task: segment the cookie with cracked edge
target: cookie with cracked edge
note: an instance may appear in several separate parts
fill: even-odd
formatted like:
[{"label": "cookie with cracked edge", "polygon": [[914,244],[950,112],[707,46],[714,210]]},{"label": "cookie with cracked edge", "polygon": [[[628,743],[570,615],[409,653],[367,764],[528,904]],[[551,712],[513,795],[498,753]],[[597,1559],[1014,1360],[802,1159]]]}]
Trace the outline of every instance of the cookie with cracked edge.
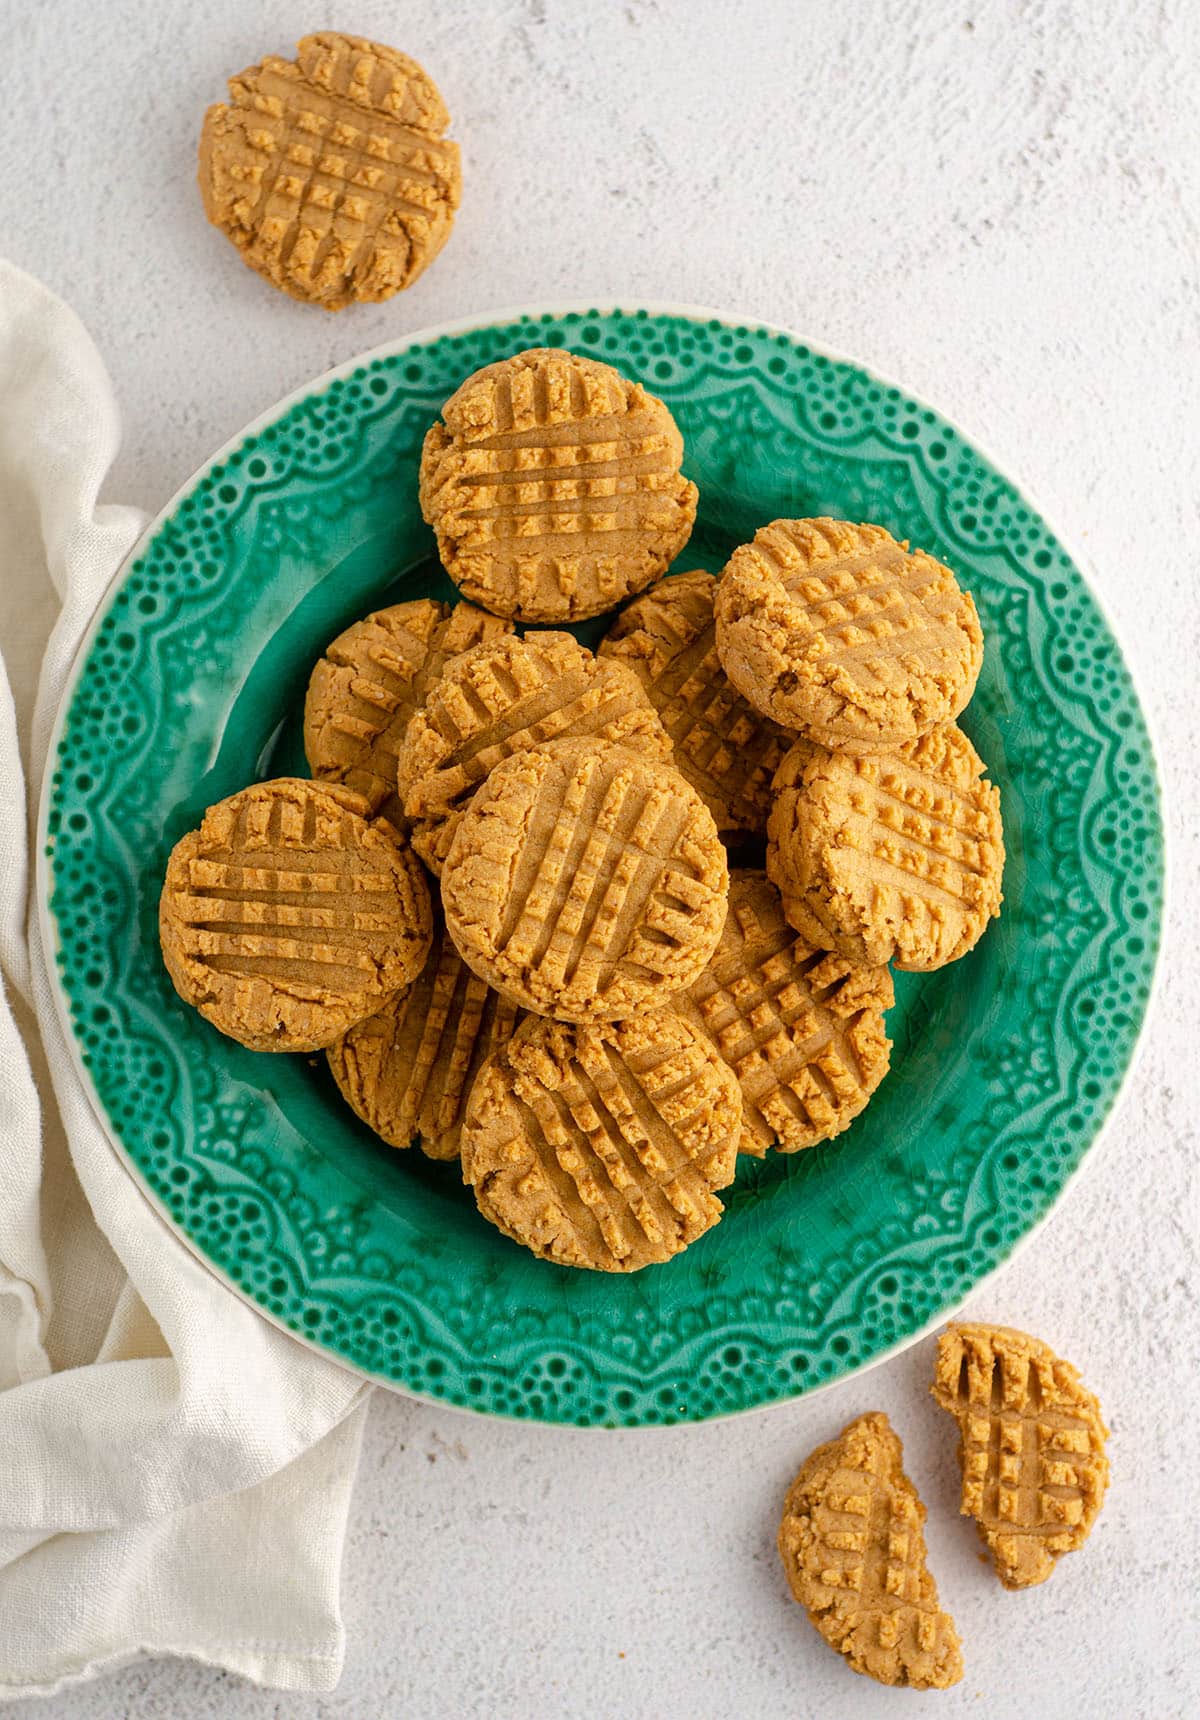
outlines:
[{"label": "cookie with cracked edge", "polygon": [[294,61],[271,55],[229,79],[230,102],[213,105],[205,115],[199,148],[199,182],[207,219],[233,242],[250,268],[293,298],[334,311],[356,302],[378,302],[411,285],[441,250],[451,230],[461,191],[459,146],[443,136],[450,119],[436,85],[416,62],[397,50],[354,36],[324,30],[300,40]]},{"label": "cookie with cracked edge", "polygon": [[396,759],[407,725],[452,656],[511,631],[511,624],[465,602],[453,605],[422,598],[373,612],[344,630],[331,642],[314,668],[306,694],[303,731],[306,756],[315,779],[342,783],[364,796],[373,812],[407,834],[408,826],[396,787]]},{"label": "cookie with cracked edge", "polygon": [[776,778],[777,795],[768,826],[767,872],[781,892],[788,917],[803,935],[865,965],[891,961],[900,969],[930,971],[958,959],[973,947],[1001,908],[1004,846],[998,789],[984,778],[985,766],[962,730],[950,723],[891,753],[859,754],[796,751],[785,760]]},{"label": "cookie with cracked edge", "polygon": [[590,736],[621,743],[658,758],[670,759],[670,742],[637,677],[622,664],[599,660],[568,633],[548,632],[494,639],[462,655],[448,668],[408,727],[398,754],[396,779],[416,850],[435,873],[440,875],[464,809],[495,764],[518,751],[557,739]]},{"label": "cookie with cracked edge", "polygon": [[717,648],[727,675],[764,715],[830,749],[892,750],[955,718],[968,702],[982,665],[983,639],[974,603],[947,567],[878,526],[823,518],[773,521],[733,553],[721,577],[715,604]]},{"label": "cookie with cracked edge", "polygon": [[1084,1387],[1075,1368],[1038,1339],[1015,1329],[971,1323],[953,1324],[939,1337],[932,1396],[958,1422],[962,1476],[961,1513],[973,1517],[1001,1582],[1011,1590],[1042,1584],[1053,1572],[1059,1557],[1084,1545],[1101,1508],[1110,1475],[1104,1444],[1108,1435],[1097,1398]]},{"label": "cookie with cracked edge", "polygon": [[326,1050],[332,1076],[349,1105],[383,1140],[401,1149],[418,1141],[427,1157],[444,1160],[458,1157],[462,1116],[467,1094],[484,1059],[510,1039],[522,1012],[479,980],[463,963],[437,914],[431,953],[421,974],[374,1015],[357,1025]]},{"label": "cookie with cracked edge", "polygon": [[787,1493],[777,1544],[791,1591],[823,1638],[845,1658],[851,1669],[886,1685],[943,1690],[962,1679],[961,1644],[951,1616],[940,1607],[936,1582],[928,1569],[923,1527],[927,1512],[903,1467],[902,1445],[885,1415],[876,1411],[853,1420],[836,1439],[812,1451]]},{"label": "cookie with cracked edge", "polygon": [[698,977],[717,946],[725,917],[729,870],[711,815],[693,789],[669,765],[611,743],[588,739],[563,741],[517,753],[497,765],[462,816],[441,879],[447,927],[467,966],[527,1010],[570,1021],[612,1020],[661,1008]]},{"label": "cookie with cracked edge", "polygon": [[698,490],[682,474],[683,440],[665,404],[606,364],[560,349],[534,348],[475,372],[449,399],[425,438],[420,467],[419,501],[447,572],[464,594],[494,613],[525,621],[560,623],[599,615],[655,580],[687,543],[694,522]]},{"label": "cookie with cracked edge", "polygon": [[485,1063],[470,1093],[462,1134],[462,1169],[483,1216],[513,1240],[559,1265],[609,1272],[631,1272],[672,1258],[714,1225],[724,1210],[716,1192],[734,1179],[741,1106],[735,1078],[698,1029],[671,1012],[585,1026],[530,1018],[506,1046]]},{"label": "cookie with cracked edge", "polygon": [[883,1017],[894,1001],[892,978],[886,966],[858,967],[839,956],[811,946],[787,921],[778,892],[762,872],[736,871],[731,873],[728,914],[720,943],[704,972],[675,1007],[701,1026],[738,1078],[744,1106],[741,1151],[760,1157],[771,1147],[788,1154],[838,1136],[860,1114],[888,1071],[890,1050]]},{"label": "cookie with cracked edge", "polygon": [[[814,895],[811,906],[801,888],[807,874],[798,840],[792,836],[798,820],[798,803],[806,767],[816,759],[829,757],[828,751],[798,735],[778,768],[772,786],[772,805],[768,820],[764,866],[778,891],[787,920],[814,947],[836,950],[867,966],[864,944],[847,936],[822,909],[820,899]],[[782,857],[781,846],[788,850],[787,861]]]},{"label": "cookie with cracked edge", "polygon": [[599,647],[599,656],[623,661],[638,675],[671,740],[677,768],[703,798],[722,832],[764,832],[771,802],[772,779],[794,737],[755,708],[730,682],[717,655],[713,605],[718,583],[704,570],[696,570],[665,577],[627,606]]},{"label": "cookie with cracked edge", "polygon": [[432,933],[432,910],[424,873],[405,842],[383,820],[369,820],[363,798],[342,787],[283,777],[254,785],[208,808],[200,826],[177,842],[169,860],[160,901],[160,935],[164,961],[177,992],[223,1033],[254,1050],[310,1051],[324,1048],[416,977],[427,959]]}]

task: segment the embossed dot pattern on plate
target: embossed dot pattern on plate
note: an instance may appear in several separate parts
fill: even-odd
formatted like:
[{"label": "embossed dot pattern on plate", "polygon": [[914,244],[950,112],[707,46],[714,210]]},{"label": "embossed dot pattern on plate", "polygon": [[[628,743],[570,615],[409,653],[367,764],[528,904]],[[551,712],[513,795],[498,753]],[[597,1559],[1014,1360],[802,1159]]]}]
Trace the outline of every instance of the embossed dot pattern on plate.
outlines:
[{"label": "embossed dot pattern on plate", "polygon": [[[366,1371],[419,1393],[484,1412],[581,1425],[648,1425],[705,1419],[797,1395],[860,1367],[959,1302],[1051,1206],[1095,1137],[1124,1075],[1147,1002],[1161,920],[1162,832],[1153,758],[1133,684],[1103,615],[1068,554],[1016,489],[934,412],[855,366],[823,356],[782,333],[683,314],[585,311],[538,315],[439,336],[364,362],[285,406],[207,468],[172,505],[113,590],[77,673],[54,762],[47,810],[45,879],[70,1027],[103,1116],[148,1190],[205,1257],[276,1320]],[[686,439],[685,471],[701,488],[697,530],[676,565],[720,569],[732,548],[773,517],[831,515],[881,522],[953,567],[978,604],[986,638],[985,667],[964,724],[1002,790],[1008,860],[1004,912],[969,958],[935,975],[898,975],[891,1072],[868,1108],[839,1140],[798,1154],[742,1161],[720,1225],[672,1263],[614,1283],[540,1263],[482,1224],[453,1167],[381,1145],[339,1099],[322,1059],[256,1055],[226,1041],[175,997],[157,951],[156,904],[167,853],[205,806],[261,775],[304,774],[301,711],[310,668],[330,638],[367,611],[415,596],[453,598],[416,505],[420,441],[447,396],[472,370],[530,345],[562,345],[616,364],[665,398]],[[578,630],[593,644],[607,622]]]}]

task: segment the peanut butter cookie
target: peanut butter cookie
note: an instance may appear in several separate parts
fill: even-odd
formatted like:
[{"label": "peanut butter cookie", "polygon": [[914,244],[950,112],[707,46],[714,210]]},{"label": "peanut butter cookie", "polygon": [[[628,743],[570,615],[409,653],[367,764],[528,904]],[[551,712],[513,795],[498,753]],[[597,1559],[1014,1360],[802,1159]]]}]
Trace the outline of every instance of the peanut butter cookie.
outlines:
[{"label": "peanut butter cookie", "polygon": [[539,1256],[563,1265],[609,1272],[628,1272],[671,1259],[716,1223],[724,1210],[715,1192],[733,1181],[741,1104],[733,1076],[697,1029],[674,1014],[662,1013],[613,1023],[576,1025],[531,1019],[484,1065],[470,1093],[462,1135],[462,1169],[485,1219]]},{"label": "peanut butter cookie", "polygon": [[430,1159],[457,1158],[462,1114],[467,1094],[483,1060],[512,1036],[520,1012],[465,968],[437,915],[432,952],[419,977],[392,998],[379,1013],[358,1024],[326,1051],[331,1073],[351,1108],[389,1144],[406,1149],[416,1138]]},{"label": "peanut butter cookie", "polygon": [[802,871],[801,865],[790,866],[781,859],[780,844],[791,848],[790,831],[795,827],[798,816],[798,798],[802,788],[805,768],[815,759],[828,757],[827,750],[797,736],[774,776],[772,792],[772,804],[768,822],[765,863],[768,875],[779,891],[785,915],[791,925],[815,948],[849,948],[851,959],[864,959],[862,948],[852,948],[836,925],[820,914],[820,902],[815,897],[811,908],[792,876]]},{"label": "peanut butter cookie", "polygon": [[881,527],[823,519],[775,521],[734,552],[722,576],[716,600],[716,638],[722,664],[733,683],[766,716],[828,748],[889,749],[912,740],[959,715],[973,692],[982,662],[982,634],[972,598],[960,589],[952,572],[922,551],[912,551]]},{"label": "peanut butter cookie", "polygon": [[400,831],[407,828],[396,786],[396,756],[408,724],[450,658],[478,644],[510,632],[512,625],[464,602],[453,606],[422,598],[371,613],[335,638],[313,670],[305,700],[304,743],[309,765],[315,778],[342,783],[365,796],[373,813],[384,817]]},{"label": "peanut butter cookie", "polygon": [[962,1476],[961,1512],[974,1518],[1001,1582],[1012,1590],[1038,1585],[1051,1575],[1060,1556],[1083,1545],[1102,1506],[1110,1472],[1105,1450],[1107,1434],[1097,1398],[1084,1387],[1076,1370],[1039,1340],[1014,1329],[976,1324],[953,1324],[940,1336],[932,1395],[959,1423]]},{"label": "peanut butter cookie", "polygon": [[229,80],[230,104],[216,104],[206,112],[200,143],[199,181],[207,217],[234,242],[248,266],[292,297],[334,311],[356,301],[383,301],[413,282],[440,251],[450,232],[462,189],[458,145],[442,137],[450,119],[434,83],[416,62],[395,50],[354,36],[322,31],[299,42],[295,63],[272,55]]},{"label": "peanut butter cookie", "polygon": [[222,1032],[254,1050],[309,1051],[325,1047],[416,977],[426,960],[431,940],[431,905],[423,871],[401,838],[383,821],[368,821],[365,801],[343,787],[285,778],[256,784],[208,809],[199,829],[181,838],[170,858],[160,902],[160,935],[165,964],[178,993]]},{"label": "peanut butter cookie", "polygon": [[803,935],[862,964],[891,962],[903,969],[929,971],[956,960],[972,948],[1000,908],[1004,850],[998,790],[984,778],[985,767],[962,730],[951,723],[889,754],[819,754],[784,763],[776,780],[779,790],[768,826],[767,872],[781,892],[787,914]]},{"label": "peanut butter cookie", "polygon": [[888,1070],[890,1047],[883,1020],[895,997],[887,966],[855,967],[841,957],[814,948],[787,923],[777,890],[761,872],[733,871],[730,881],[728,916],[718,949],[686,999],[673,1005],[699,1024],[737,1075],[743,1102],[742,1151],[761,1157],[770,1146],[789,1154],[840,1134],[863,1109]]},{"label": "peanut butter cookie", "polygon": [[547,632],[495,639],[464,654],[450,665],[409,727],[397,756],[397,784],[418,854],[440,875],[463,811],[492,768],[511,754],[554,739],[588,736],[618,742],[657,758],[670,759],[670,742],[636,675],[621,664],[599,660],[567,633]]},{"label": "peanut butter cookie", "polygon": [[952,1619],[940,1606],[936,1582],[928,1569],[923,1527],[927,1513],[904,1469],[901,1442],[882,1413],[872,1413],[852,1421],[837,1438],[811,1453],[788,1492],[777,1543],[791,1591],[821,1635],[844,1656],[851,1668],[884,1684],[926,1689],[945,1689],[962,1679],[960,1641]]},{"label": "peanut butter cookie", "polygon": [[558,349],[532,349],[476,372],[451,397],[425,439],[420,471],[420,501],[425,520],[434,528],[443,565],[463,593],[494,613],[526,621],[565,622],[600,614],[657,578],[688,541],[696,513],[697,490],[681,473],[683,440],[665,404],[605,364]]},{"label": "peanut butter cookie", "polygon": [[718,583],[702,569],[665,578],[625,608],[598,649],[601,656],[623,661],[638,675],[672,742],[676,766],[702,797],[722,832],[764,832],[771,801],[772,778],[794,737],[755,709],[730,682],[717,657],[713,605]]},{"label": "peanut butter cookie", "polygon": [[571,1021],[610,1020],[658,1008],[697,979],[718,944],[726,913],[727,862],[711,816],[693,789],[668,765],[604,741],[578,738],[516,753],[496,766],[463,814],[445,865],[441,886],[448,930],[465,961],[479,976],[526,1009]]}]

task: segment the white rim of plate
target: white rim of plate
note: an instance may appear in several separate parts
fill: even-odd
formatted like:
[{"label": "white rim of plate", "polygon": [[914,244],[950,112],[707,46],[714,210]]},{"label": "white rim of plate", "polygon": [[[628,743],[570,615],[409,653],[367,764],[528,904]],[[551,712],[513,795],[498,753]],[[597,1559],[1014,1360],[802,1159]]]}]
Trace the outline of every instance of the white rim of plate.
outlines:
[{"label": "white rim of plate", "polygon": [[624,303],[617,297],[511,306],[426,326],[400,338],[373,346],[293,390],[236,432],[179,487],[149,523],[113,573],[75,653],[52,726],[40,788],[35,830],[37,915],[45,964],[64,1040],[91,1109],[125,1171],[167,1227],[212,1276],[283,1334],[363,1380],[424,1404],[484,1422],[500,1421],[585,1435],[672,1431],[756,1415],[810,1400],[866,1374],[925,1339],[951,1318],[967,1299],[994,1282],[1039,1234],[1096,1156],[1141,1061],[1150,1024],[1159,1003],[1170,910],[1171,851],[1169,810],[1158,735],[1141,679],[1097,587],[1090,562],[1056,532],[1120,650],[1146,726],[1163,830],[1163,883],[1159,935],[1145,1008],[1122,1079],[1080,1160],[1045,1211],[1021,1235],[1005,1257],[983,1274],[963,1297],[884,1350],[837,1377],[752,1407],[664,1424],[578,1426],[479,1409],[420,1392],[357,1365],[290,1326],[247,1293],[193,1241],[146,1182],[112,1126],[81,1055],[59,969],[57,927],[49,905],[50,864],[47,849],[50,792],[66,717],[84,664],[117,588],[166,520],[196,485],[248,437],[267,427],[295,405],[372,362],[442,338],[514,322],[575,314],[671,316],[784,337],[818,357],[853,367],[884,387],[896,389],[921,409],[932,411],[998,472],[1044,521],[1048,517],[1023,479],[1013,477],[982,442],[930,402],[861,361],[780,325],[691,303],[652,299]]}]

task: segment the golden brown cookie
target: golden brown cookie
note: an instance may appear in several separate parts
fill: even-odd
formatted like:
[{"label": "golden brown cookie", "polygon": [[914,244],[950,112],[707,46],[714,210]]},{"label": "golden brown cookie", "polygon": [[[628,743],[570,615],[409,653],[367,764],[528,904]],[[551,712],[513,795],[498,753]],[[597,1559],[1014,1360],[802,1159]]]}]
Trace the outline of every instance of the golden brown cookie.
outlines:
[{"label": "golden brown cookie", "polygon": [[298,44],[295,62],[271,55],[229,80],[230,104],[216,104],[206,112],[200,143],[199,179],[206,215],[234,242],[248,266],[294,298],[334,311],[356,301],[382,301],[412,283],[439,252],[450,232],[462,189],[458,145],[442,137],[450,119],[435,84],[415,61],[396,50],[353,36],[326,31],[307,36]]},{"label": "golden brown cookie", "polygon": [[974,1518],[1002,1584],[1013,1590],[1041,1584],[1053,1573],[1058,1557],[1083,1545],[1101,1508],[1110,1475],[1105,1449],[1107,1432],[1096,1397],[1084,1387],[1076,1370],[1039,1340],[1015,1329],[977,1324],[952,1324],[939,1339],[932,1396],[959,1423],[962,1476],[961,1512]]},{"label": "golden brown cookie", "polygon": [[482,1214],[508,1236],[541,1257],[565,1266],[626,1273],[673,1257],[717,1222],[723,1210],[715,1191],[733,1181],[741,1104],[734,1078],[697,1028],[670,1012],[612,1023],[572,1025],[530,1018],[481,1071],[469,1095],[462,1133],[462,1168]]},{"label": "golden brown cookie", "polygon": [[733,683],[764,714],[826,747],[873,750],[901,745],[956,717],[970,699],[982,662],[982,635],[973,600],[960,589],[952,572],[923,551],[912,551],[881,527],[823,519],[774,521],[734,552],[721,577],[715,608],[717,645],[722,664]]},{"label": "golden brown cookie", "polygon": [[526,1009],[570,1021],[612,1020],[662,1007],[698,977],[717,945],[725,918],[728,875],[725,855],[710,814],[694,791],[672,767],[610,743],[582,738],[519,752],[497,765],[462,816],[442,874],[442,895],[448,929],[465,962],[482,978]]},{"label": "golden brown cookie", "polygon": [[[815,896],[811,907],[801,892],[797,880],[805,871],[794,853],[794,843],[790,836],[798,817],[798,801],[806,768],[814,759],[828,757],[827,750],[797,736],[774,776],[772,791],[772,804],[768,822],[765,864],[769,876],[779,891],[786,919],[814,948],[847,949],[851,960],[865,961],[862,945],[852,945],[829,918],[821,913],[821,903]],[[781,842],[789,852],[789,863],[785,863],[780,852]]]},{"label": "golden brown cookie", "polygon": [[851,1668],[884,1684],[939,1690],[962,1679],[961,1645],[952,1619],[939,1605],[936,1582],[928,1569],[923,1527],[927,1513],[903,1467],[903,1446],[882,1412],[859,1416],[835,1439],[810,1454],[788,1492],[777,1543],[791,1591],[821,1635],[844,1656]]},{"label": "golden brown cookie", "polygon": [[717,657],[713,611],[716,581],[702,569],[664,578],[624,609],[599,648],[599,655],[624,662],[638,675],[671,738],[677,767],[703,798],[722,832],[764,832],[771,803],[771,780],[794,737],[755,709],[731,684]]},{"label": "golden brown cookie", "polygon": [[429,951],[432,923],[430,899],[422,869],[404,842],[385,822],[366,818],[366,802],[344,787],[283,778],[256,784],[209,808],[199,828],[182,838],[171,853],[160,902],[160,934],[164,960],[177,991],[219,1030],[254,1050],[307,1051],[323,1048],[376,1010],[420,971]]},{"label": "golden brown cookie", "polygon": [[698,491],[681,473],[683,440],[665,404],[605,364],[558,349],[531,349],[476,372],[451,397],[425,439],[420,471],[420,500],[424,517],[435,531],[443,564],[463,593],[494,613],[525,621],[564,622],[598,615],[652,582],[687,543],[694,521]]},{"label": "golden brown cookie", "polygon": [[786,920],[778,891],[761,872],[733,871],[730,878],[729,909],[720,944],[701,977],[675,1006],[699,1024],[737,1075],[743,1102],[742,1151],[761,1157],[770,1146],[790,1154],[840,1134],[863,1109],[888,1070],[890,1048],[883,1017],[895,999],[887,966],[857,968],[840,956],[814,949]]},{"label": "golden brown cookie", "polygon": [[898,968],[926,971],[946,965],[971,949],[1000,908],[1004,850],[998,791],[983,775],[985,767],[964,733],[952,723],[890,754],[822,754],[785,760],[777,776],[777,796],[768,825],[767,871],[781,893],[788,916],[804,936],[863,964],[893,962]]},{"label": "golden brown cookie", "polygon": [[567,633],[547,632],[494,639],[456,659],[431,692],[424,709],[415,716],[398,751],[397,780],[405,811],[413,827],[414,846],[432,870],[440,874],[464,808],[494,766],[512,753],[556,739],[589,736],[622,743],[656,758],[670,759],[670,742],[638,679],[623,665],[599,660]]},{"label": "golden brown cookie", "polygon": [[476,645],[511,631],[511,624],[466,603],[449,605],[424,598],[374,612],[339,634],[315,666],[306,695],[304,718],[304,748],[314,778],[343,783],[364,796],[375,814],[385,817],[399,830],[408,829],[396,788],[396,757],[408,723],[451,658]]},{"label": "golden brown cookie", "polygon": [[462,1113],[470,1087],[483,1060],[510,1038],[521,1013],[465,968],[437,915],[432,950],[421,975],[389,1001],[379,1013],[358,1024],[326,1051],[334,1079],[352,1109],[389,1144],[405,1149],[418,1138],[425,1155],[438,1160],[458,1157]]}]

